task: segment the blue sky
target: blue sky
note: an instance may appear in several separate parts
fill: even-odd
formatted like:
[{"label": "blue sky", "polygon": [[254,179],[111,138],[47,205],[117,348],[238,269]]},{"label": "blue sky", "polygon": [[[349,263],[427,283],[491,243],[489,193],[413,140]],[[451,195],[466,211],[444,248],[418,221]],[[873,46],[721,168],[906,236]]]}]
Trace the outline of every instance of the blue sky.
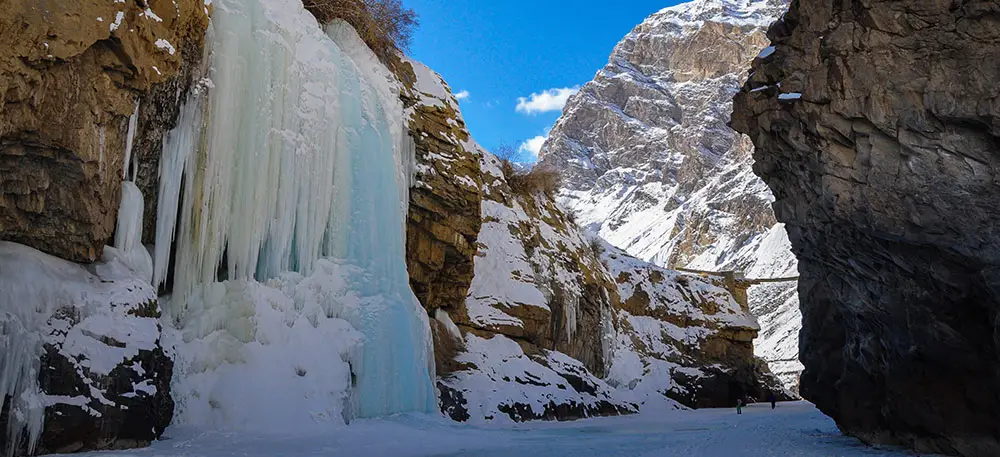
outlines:
[{"label": "blue sky", "polygon": [[404,0],[404,5],[419,13],[421,23],[408,54],[442,74],[455,93],[468,93],[461,101],[461,109],[474,138],[490,151],[503,143],[525,147],[524,161],[530,161],[527,144],[538,148],[547,131],[559,117],[561,105],[570,91],[557,89],[572,89],[588,82],[606,63],[614,45],[647,16],[663,8],[677,4],[679,0],[623,0],[611,3],[592,0]]}]

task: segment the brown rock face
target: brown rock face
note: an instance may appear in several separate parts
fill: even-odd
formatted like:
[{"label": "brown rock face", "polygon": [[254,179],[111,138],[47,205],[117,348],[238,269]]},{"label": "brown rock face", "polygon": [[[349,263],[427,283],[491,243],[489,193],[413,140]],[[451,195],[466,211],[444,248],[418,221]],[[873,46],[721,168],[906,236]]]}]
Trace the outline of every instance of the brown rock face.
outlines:
[{"label": "brown rock face", "polygon": [[[70,260],[87,262],[95,260],[113,233],[118,204],[129,117],[134,113],[136,101],[156,87],[173,82],[184,66],[190,50],[199,50],[207,23],[207,10],[200,0],[164,0],[113,2],[86,0],[69,2],[55,1],[13,0],[4,3],[0,16],[0,82],[0,143],[0,239],[19,242]],[[140,125],[140,133],[151,129]]]},{"label": "brown rock face", "polygon": [[[450,94],[424,93],[418,84],[413,64],[407,61],[400,61],[391,65],[402,84],[401,98],[410,112],[409,133],[415,144],[416,172],[411,190],[407,226],[407,265],[412,289],[432,318],[439,308],[452,315],[463,316],[465,299],[474,275],[474,260],[477,250],[476,242],[481,226],[481,177],[479,152],[466,147],[471,144],[468,131],[458,110],[457,101]],[[434,330],[437,367],[439,373],[451,372],[456,343],[436,324]],[[433,83],[447,86],[435,73],[422,76],[438,79]]]},{"label": "brown rock face", "polygon": [[776,217],[785,222],[800,262],[802,315],[801,356],[804,366],[800,393],[834,418],[843,431],[871,442],[904,444],[922,451],[977,456],[1000,455],[1000,242],[994,229],[1000,221],[998,174],[1000,152],[1000,4],[991,0],[822,1],[798,0],[769,33],[776,51],[755,61],[749,82],[735,100],[734,127],[750,135],[757,148],[755,169],[774,191]]}]

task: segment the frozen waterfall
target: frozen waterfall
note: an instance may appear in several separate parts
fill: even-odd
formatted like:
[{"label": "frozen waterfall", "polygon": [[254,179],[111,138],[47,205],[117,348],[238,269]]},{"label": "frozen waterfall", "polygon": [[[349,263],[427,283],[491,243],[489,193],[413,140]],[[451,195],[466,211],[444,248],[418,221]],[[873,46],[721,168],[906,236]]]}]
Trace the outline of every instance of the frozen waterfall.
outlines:
[{"label": "frozen waterfall", "polygon": [[434,409],[433,370],[427,316],[410,290],[405,261],[405,215],[412,140],[404,132],[402,107],[389,73],[346,25],[333,25],[326,34],[298,0],[216,0],[208,39],[209,71],[183,109],[180,126],[166,138],[160,171],[161,181],[154,274],[157,285],[172,279],[172,296],[163,300],[165,311],[177,329],[174,394],[178,407],[174,420],[179,423],[274,430],[306,428],[361,417]]}]

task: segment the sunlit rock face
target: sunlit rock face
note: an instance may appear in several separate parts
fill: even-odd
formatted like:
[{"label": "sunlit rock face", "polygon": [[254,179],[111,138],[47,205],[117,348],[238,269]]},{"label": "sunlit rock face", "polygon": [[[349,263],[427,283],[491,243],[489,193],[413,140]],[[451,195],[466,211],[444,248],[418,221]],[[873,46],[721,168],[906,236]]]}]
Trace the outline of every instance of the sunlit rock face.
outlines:
[{"label": "sunlit rock face", "polygon": [[908,1],[851,3],[803,0],[794,2],[787,16],[768,31],[775,51],[754,61],[752,75],[735,102],[734,126],[751,137],[757,148],[755,170],[774,191],[776,217],[787,224],[792,245],[800,260],[802,313],[802,394],[835,419],[843,430],[870,442],[907,444],[921,451],[980,456],[1000,454],[1000,298],[997,294],[1000,241],[994,229],[999,221],[997,171],[1000,160],[1000,104],[996,82],[1000,76],[1000,5],[993,1]]},{"label": "sunlit rock face", "polygon": [[[0,100],[0,239],[19,242],[71,261],[93,262],[101,257],[103,247],[113,235],[126,151],[134,149],[147,158],[147,176],[154,175],[162,137],[175,120],[182,92],[186,92],[190,71],[199,61],[210,9],[200,0],[136,2],[93,0],[42,3],[32,0],[16,0],[5,3],[0,16],[0,88],[4,96]],[[155,195],[148,194],[148,201],[156,202]]]},{"label": "sunlit rock face", "polygon": [[[646,19],[618,44],[605,67],[570,100],[540,153],[541,163],[563,169],[566,179],[560,202],[577,214],[580,224],[636,257],[666,267],[684,267],[712,271],[739,270],[754,278],[796,277],[796,260],[790,251],[784,227],[776,222],[769,204],[774,199],[764,183],[752,173],[752,143],[728,126],[733,96],[745,80],[750,63],[768,44],[764,29],[787,9],[787,1],[698,0],[662,10]],[[791,389],[796,387],[801,366],[797,359],[799,316],[795,283],[753,287],[750,291],[750,303],[763,328],[754,348]]]}]

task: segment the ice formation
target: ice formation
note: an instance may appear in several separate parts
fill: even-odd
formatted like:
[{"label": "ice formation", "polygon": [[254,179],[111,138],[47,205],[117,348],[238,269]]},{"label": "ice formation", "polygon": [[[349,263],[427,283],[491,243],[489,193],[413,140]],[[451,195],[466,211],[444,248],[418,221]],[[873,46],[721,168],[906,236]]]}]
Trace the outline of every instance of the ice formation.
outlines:
[{"label": "ice formation", "polygon": [[[156,284],[165,284],[172,264],[172,296],[164,301],[166,314],[179,331],[174,392],[178,405],[176,422],[243,428],[296,428],[405,411],[431,411],[435,405],[428,318],[411,292],[405,265],[405,221],[408,181],[412,166],[412,140],[404,134],[402,107],[388,72],[345,24],[333,24],[326,34],[296,0],[227,0],[216,1],[209,36],[209,78],[187,103],[178,128],[166,140],[162,161],[155,272]],[[169,259],[171,238],[175,244],[175,259]]]},{"label": "ice formation", "polygon": [[[44,343],[54,343],[52,326],[60,321],[52,316],[59,309],[73,309],[81,315],[82,322],[65,335],[69,344],[55,346],[82,356],[78,358],[67,358],[85,364],[91,373],[107,374],[124,359],[106,346],[94,344],[80,333],[96,322],[108,322],[101,316],[117,304],[132,304],[153,300],[155,295],[149,286],[153,273],[152,259],[142,243],[143,195],[134,182],[122,182],[122,193],[113,247],[105,247],[101,261],[89,269],[14,243],[0,242],[0,408],[9,398],[11,414],[7,427],[8,447],[7,454],[11,455],[20,443],[26,443],[29,453],[33,452],[42,431],[45,406],[68,401],[46,397],[38,385],[39,366]],[[128,175],[131,160],[133,175],[138,163],[131,158],[139,106],[137,102],[128,123],[123,177]],[[115,325],[106,325],[88,335],[100,335],[114,329]],[[101,347],[104,354],[86,350]],[[100,143],[103,154],[103,126]]]},{"label": "ice formation", "polygon": [[151,284],[153,273],[153,262],[148,251],[142,244],[142,229],[144,205],[144,198],[140,190],[133,181],[124,181],[122,185],[122,196],[119,210],[114,242],[114,249],[105,249],[105,261],[111,256],[118,257],[140,278]]}]

